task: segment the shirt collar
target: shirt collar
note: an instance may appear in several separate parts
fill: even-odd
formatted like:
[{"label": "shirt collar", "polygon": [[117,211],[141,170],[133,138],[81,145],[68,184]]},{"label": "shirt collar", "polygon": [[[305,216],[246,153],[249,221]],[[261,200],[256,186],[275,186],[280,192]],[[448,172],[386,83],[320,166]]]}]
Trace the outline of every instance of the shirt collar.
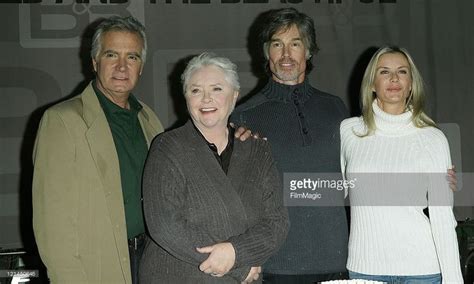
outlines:
[{"label": "shirt collar", "polygon": [[[227,146],[221,154],[222,155],[225,151],[229,149],[232,150],[233,148],[234,143],[234,139],[235,129],[228,124],[227,126],[228,132],[229,130],[228,141]],[[205,141],[208,146],[213,152],[213,153],[218,154],[217,146],[215,144],[208,141],[206,139],[199,130],[193,123],[193,125],[197,132],[200,136]]]},{"label": "shirt collar", "polygon": [[113,102],[101,92],[97,86],[97,82],[95,79],[92,83],[93,88],[95,92],[104,111],[113,114],[123,112],[130,112],[137,113],[143,108],[139,101],[135,98],[133,94],[130,94],[128,100],[130,106],[130,110],[122,108]]}]

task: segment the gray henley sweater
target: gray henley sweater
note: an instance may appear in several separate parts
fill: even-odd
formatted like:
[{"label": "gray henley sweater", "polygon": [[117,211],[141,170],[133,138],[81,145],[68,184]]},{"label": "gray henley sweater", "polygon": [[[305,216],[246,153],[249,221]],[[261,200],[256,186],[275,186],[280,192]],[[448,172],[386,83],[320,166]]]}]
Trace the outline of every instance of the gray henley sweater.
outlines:
[{"label": "gray henley sweater", "polygon": [[[268,138],[271,145],[274,159],[281,174],[288,172],[325,172],[340,173],[340,145],[339,126],[341,121],[347,117],[347,111],[341,99],[335,96],[320,91],[312,87],[307,80],[300,84],[292,86],[278,83],[271,79],[264,89],[236,109],[230,119],[237,125],[244,125]],[[347,258],[348,234],[347,220],[344,207],[288,207],[291,226],[287,239],[277,254],[271,257],[264,266],[264,272],[289,275],[302,274],[324,274],[344,271]]]}]

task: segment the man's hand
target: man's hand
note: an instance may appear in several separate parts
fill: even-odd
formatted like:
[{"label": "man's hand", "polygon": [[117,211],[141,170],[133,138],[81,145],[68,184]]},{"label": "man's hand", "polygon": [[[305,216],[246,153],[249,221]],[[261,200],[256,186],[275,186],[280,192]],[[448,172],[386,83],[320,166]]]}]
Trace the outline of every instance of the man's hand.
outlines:
[{"label": "man's hand", "polygon": [[448,169],[447,174],[447,181],[448,179],[450,189],[454,192],[457,190],[457,179],[456,175],[455,166],[453,165],[451,169]]},{"label": "man's hand", "polygon": [[258,280],[261,272],[261,268],[260,266],[258,267],[252,267],[247,277],[241,284],[247,284],[252,282]]},{"label": "man's hand", "polygon": [[[239,126],[235,131],[234,136],[242,141],[244,141],[251,137],[252,137],[255,139],[259,139],[260,137],[261,136],[257,133],[252,133],[252,131],[243,126]],[[231,127],[235,128],[235,125],[232,123],[230,123]],[[267,140],[266,136],[261,139]]]},{"label": "man's hand", "polygon": [[221,277],[227,273],[234,266],[235,262],[235,252],[234,248],[232,244],[228,242],[223,242],[225,243],[221,243],[201,248],[197,248],[198,253],[205,253],[209,254],[208,258],[200,264],[199,269],[203,272],[212,276]]}]

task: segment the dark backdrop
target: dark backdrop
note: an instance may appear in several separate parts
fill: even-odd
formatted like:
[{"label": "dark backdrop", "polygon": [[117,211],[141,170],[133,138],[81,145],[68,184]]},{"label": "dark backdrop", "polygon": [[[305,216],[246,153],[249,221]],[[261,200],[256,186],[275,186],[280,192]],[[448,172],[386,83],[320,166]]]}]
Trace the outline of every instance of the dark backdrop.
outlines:
[{"label": "dark backdrop", "polygon": [[[136,95],[154,109],[167,128],[179,125],[187,117],[179,83],[179,77],[187,57],[208,50],[226,56],[238,64],[243,96],[254,93],[264,82],[255,36],[259,26],[259,15],[270,8],[294,7],[309,14],[315,21],[320,52],[313,60],[314,68],[309,78],[314,86],[341,97],[354,115],[358,114],[358,91],[363,71],[375,47],[389,43],[406,47],[412,54],[427,83],[429,92],[428,105],[429,113],[438,122],[447,123],[454,160],[458,171],[474,172],[473,144],[474,70],[472,51],[474,47],[474,0],[317,0],[313,1],[227,0],[137,1],[133,0],[83,1],[0,0],[0,229],[0,250],[33,246],[31,226],[31,154],[38,123],[45,107],[79,93],[92,76],[89,54],[91,32],[99,18],[114,15],[133,15],[146,25],[149,43],[148,58]],[[473,215],[471,207],[455,208],[458,219]]]}]

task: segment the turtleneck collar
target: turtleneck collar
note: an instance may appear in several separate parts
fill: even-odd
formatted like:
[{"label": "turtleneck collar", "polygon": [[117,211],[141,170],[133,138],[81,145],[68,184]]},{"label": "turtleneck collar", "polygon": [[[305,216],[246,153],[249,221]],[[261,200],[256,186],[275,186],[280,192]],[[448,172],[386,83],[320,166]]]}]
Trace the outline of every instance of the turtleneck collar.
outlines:
[{"label": "turtleneck collar", "polygon": [[374,113],[374,117],[377,129],[376,132],[380,134],[386,135],[395,136],[405,135],[411,133],[417,129],[412,122],[412,111],[407,111],[401,114],[397,115],[390,114],[385,112],[380,108],[375,99],[372,104],[372,108]]},{"label": "turtleneck collar", "polygon": [[296,100],[303,103],[310,97],[310,92],[311,86],[306,78],[302,83],[294,85],[287,85],[279,83],[274,80],[271,77],[269,81],[262,91],[265,96],[270,99],[275,100],[287,102],[294,101]]}]

